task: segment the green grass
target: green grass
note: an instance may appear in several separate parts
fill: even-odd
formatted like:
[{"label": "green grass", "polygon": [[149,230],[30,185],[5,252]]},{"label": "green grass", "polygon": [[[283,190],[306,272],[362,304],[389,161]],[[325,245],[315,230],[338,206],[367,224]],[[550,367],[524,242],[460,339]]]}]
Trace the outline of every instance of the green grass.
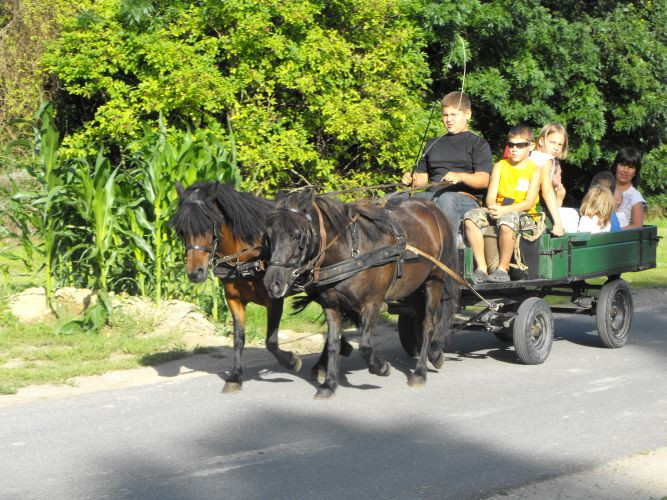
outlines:
[{"label": "green grass", "polygon": [[141,366],[157,364],[186,356],[190,353],[184,349],[177,331],[160,336],[149,336],[155,326],[154,321],[140,318],[116,315],[112,325],[104,328],[100,334],[88,334],[60,335],[56,333],[60,322],[49,321],[26,324],[17,321],[4,302],[0,306],[0,359],[0,394],[13,394],[20,388],[35,384],[69,384],[73,377],[99,374],[114,370],[128,369]]},{"label": "green grass", "polygon": [[44,281],[41,274],[36,272],[40,267],[41,263],[41,256],[37,255],[33,255],[32,269],[27,269],[22,260],[27,258],[24,249],[19,245],[15,244],[7,238],[0,243],[0,300],[12,294],[17,293],[28,288],[33,287],[44,286]]},{"label": "green grass", "polygon": [[[280,329],[317,333],[322,333],[326,332],[326,325],[321,307],[314,303],[309,304],[305,310],[295,315],[291,305],[291,297],[285,301],[285,306],[280,324]],[[266,334],[266,309],[260,306],[253,304],[249,304],[246,313],[246,337],[252,340],[258,341],[264,339]],[[231,321],[228,326],[231,328]]]},{"label": "green grass", "polygon": [[658,236],[661,238],[657,247],[657,267],[653,269],[623,274],[622,278],[626,280],[630,285],[632,289],[645,288],[662,288],[667,287],[667,218],[660,218],[647,221],[647,223],[658,227]]}]

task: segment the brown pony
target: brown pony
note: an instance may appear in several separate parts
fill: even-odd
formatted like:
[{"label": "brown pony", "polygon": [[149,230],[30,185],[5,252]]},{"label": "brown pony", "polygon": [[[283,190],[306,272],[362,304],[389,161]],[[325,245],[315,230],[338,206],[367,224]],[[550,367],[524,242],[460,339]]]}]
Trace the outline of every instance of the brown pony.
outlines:
[{"label": "brown pony", "polygon": [[323,307],[328,326],[327,348],[329,357],[326,378],[317,390],[316,398],[327,398],[333,396],[338,383],[338,369],[339,341],[343,317],[347,316],[360,326],[361,336],[359,350],[371,373],[387,376],[391,366],[372,349],[371,334],[377,323],[382,302],[404,299],[416,309],[418,319],[422,319],[423,338],[416,366],[408,381],[411,386],[423,385],[427,378],[427,357],[437,369],[445,362],[440,342],[446,335],[458,298],[458,284],[430,261],[406,250],[408,244],[432,256],[451,268],[456,269],[457,252],[448,219],[433,202],[413,199],[391,202],[384,208],[366,203],[344,204],[326,197],[316,197],[312,190],[292,194],[282,199],[267,220],[266,238],[272,254],[263,280],[272,298],[284,297],[292,289],[305,289],[309,297]]},{"label": "brown pony", "polygon": [[[268,295],[263,285],[263,263],[261,243],[267,214],[274,209],[274,203],[247,193],[238,192],[228,185],[215,182],[196,183],[185,189],[177,180],[175,184],[179,197],[179,207],[169,224],[184,239],[186,254],[186,268],[189,279],[194,282],[202,282],[208,277],[208,267],[212,266],[223,285],[226,300],[233,318],[234,332],[234,355],[233,368],[224,386],[223,392],[236,392],[241,389],[243,376],[242,357],[245,341],[245,327],[246,307],[249,301],[263,306],[267,309],[266,347],[283,366],[298,373],[302,365],[301,359],[291,352],[280,349],[278,342],[278,329],[283,309],[283,298],[273,298]],[[322,370],[327,361],[324,352],[312,371]],[[351,350],[351,346],[345,342],[346,353]]]}]

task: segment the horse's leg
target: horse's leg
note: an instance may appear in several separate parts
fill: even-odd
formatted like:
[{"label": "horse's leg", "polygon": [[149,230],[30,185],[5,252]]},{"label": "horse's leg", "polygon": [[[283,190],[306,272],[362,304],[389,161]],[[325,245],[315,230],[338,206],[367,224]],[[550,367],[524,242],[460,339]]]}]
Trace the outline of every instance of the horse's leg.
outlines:
[{"label": "horse's leg", "polygon": [[338,384],[338,376],[341,328],[343,316],[341,312],[328,308],[324,308],[328,328],[326,348],[328,356],[327,363],[326,376],[324,382],[319,386],[314,399],[328,399],[334,395]]},{"label": "horse's leg", "polygon": [[[317,380],[319,383],[323,383],[326,376],[327,364],[327,343],[325,339],[322,352],[318,360],[311,370],[311,374],[312,378]],[[340,356],[349,357],[353,350],[353,346],[349,343],[344,334],[341,334],[340,347]]]},{"label": "horse's leg", "polygon": [[409,376],[408,385],[415,387],[419,387],[425,384],[427,376],[427,358],[431,358],[434,365],[439,363],[441,367],[444,356],[441,351],[437,353],[433,345],[434,332],[435,322],[442,294],[442,283],[437,280],[432,280],[426,284],[424,319],[423,322],[423,337],[420,352],[414,372]]},{"label": "horse's leg", "polygon": [[296,373],[301,369],[302,363],[301,359],[292,352],[280,349],[278,339],[278,331],[283,309],[284,299],[270,300],[266,305],[267,311],[267,326],[266,347],[274,356],[281,365],[292,370]]},{"label": "horse's leg", "polygon": [[234,352],[233,369],[224,386],[223,392],[228,393],[234,393],[240,391],[242,386],[243,369],[242,364],[242,357],[245,341],[245,327],[246,305],[238,299],[227,297],[227,302],[233,318],[234,332]]},{"label": "horse's leg", "polygon": [[360,354],[366,362],[370,373],[382,376],[388,376],[391,370],[391,365],[375,353],[373,348],[371,335],[378,321],[379,315],[380,304],[370,303],[365,306],[361,316],[361,338],[359,346]]}]

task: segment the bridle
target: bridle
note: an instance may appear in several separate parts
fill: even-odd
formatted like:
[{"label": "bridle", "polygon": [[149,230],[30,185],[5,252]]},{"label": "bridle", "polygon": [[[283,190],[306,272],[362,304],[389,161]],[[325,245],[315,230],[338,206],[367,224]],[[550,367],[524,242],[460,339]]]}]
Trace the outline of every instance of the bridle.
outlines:
[{"label": "bridle", "polygon": [[312,225],[312,216],[308,213],[304,213],[294,208],[288,207],[279,207],[275,210],[291,212],[298,215],[307,221],[306,230],[300,237],[298,247],[300,254],[296,260],[291,259],[286,262],[272,261],[267,261],[267,266],[273,266],[289,268],[291,269],[289,281],[290,285],[297,280],[300,274],[299,270],[301,265],[307,258],[312,246],[312,243],[315,239],[315,232]]},{"label": "bridle", "polygon": [[[208,267],[214,267],[214,263],[216,256],[216,252],[218,243],[222,236],[217,225],[213,221],[213,241],[211,246],[195,245],[185,245],[186,259],[188,250],[198,250],[206,252],[209,254]],[[198,205],[208,217],[208,208],[203,200],[196,199],[194,200],[188,200],[183,203],[185,204]]]},{"label": "bridle", "polygon": [[[317,279],[319,268],[324,258],[324,254],[326,249],[326,232],[324,226],[323,216],[317,204],[313,203],[312,205],[318,216],[319,228],[319,232],[314,229],[313,219],[310,213],[305,213],[290,207],[279,207],[276,209],[291,212],[304,218],[307,222],[306,232],[302,234],[298,246],[300,252],[299,259],[286,262],[268,261],[266,266],[275,266],[289,268],[291,269],[288,280],[289,287],[297,291],[303,291],[311,283]],[[313,247],[317,248],[314,243],[319,240],[319,250],[315,257],[308,261],[308,256],[312,251]],[[305,273],[309,273],[307,279],[301,283],[296,283]]]}]

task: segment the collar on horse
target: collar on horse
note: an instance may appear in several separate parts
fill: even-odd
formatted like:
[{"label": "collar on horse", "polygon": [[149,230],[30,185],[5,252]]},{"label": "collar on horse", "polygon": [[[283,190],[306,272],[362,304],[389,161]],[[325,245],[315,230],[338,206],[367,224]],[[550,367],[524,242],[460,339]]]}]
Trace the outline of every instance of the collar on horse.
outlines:
[{"label": "collar on horse", "polygon": [[[278,210],[285,210],[297,214],[306,219],[308,223],[305,242],[303,235],[299,244],[299,248],[301,252],[299,259],[290,275],[289,286],[296,290],[302,291],[311,283],[319,278],[320,268],[325,255],[326,249],[338,239],[337,235],[328,245],[326,230],[324,224],[324,218],[320,209],[314,201],[312,205],[318,218],[319,231],[315,232],[312,226],[313,221],[310,213],[305,213],[290,207],[278,207]],[[300,263],[306,260],[310,245],[308,245],[307,236],[317,237],[319,241],[319,246],[317,254],[303,265],[299,266]],[[272,261],[268,261],[267,265],[290,267],[293,265],[288,262],[284,263]],[[309,273],[306,282],[297,284],[297,280],[306,273]]]}]

